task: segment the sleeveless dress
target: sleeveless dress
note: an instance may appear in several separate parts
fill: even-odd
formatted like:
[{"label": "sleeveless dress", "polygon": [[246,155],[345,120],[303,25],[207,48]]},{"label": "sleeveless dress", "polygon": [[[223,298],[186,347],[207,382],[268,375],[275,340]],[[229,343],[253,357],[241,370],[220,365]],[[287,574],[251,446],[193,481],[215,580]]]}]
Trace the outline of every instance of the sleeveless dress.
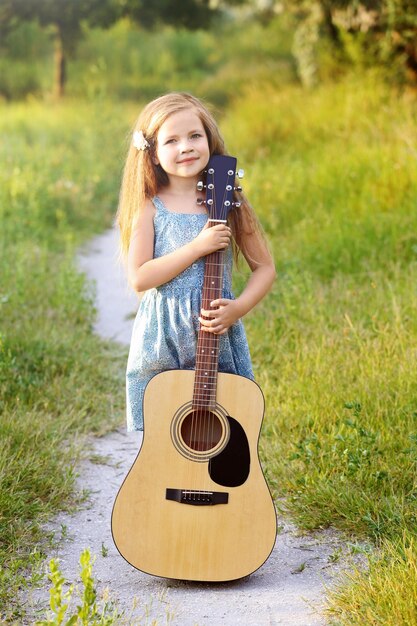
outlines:
[{"label": "sleeveless dress", "polygon": [[[172,369],[195,369],[195,359],[204,274],[204,258],[198,260],[170,281],[158,287],[146,291],[141,300],[133,327],[126,374],[127,416],[127,431],[143,430],[143,398],[145,387],[153,376],[161,372]],[[168,210],[156,195],[152,201],[156,209],[154,220],[155,237],[154,242],[154,258],[168,254],[193,240],[203,228],[208,218],[207,214],[194,214],[176,213]],[[236,374],[253,379],[251,360],[243,324],[239,319],[225,334],[219,336],[219,371]],[[231,289],[232,255],[230,246],[225,255],[225,266],[222,298],[234,299]]]}]

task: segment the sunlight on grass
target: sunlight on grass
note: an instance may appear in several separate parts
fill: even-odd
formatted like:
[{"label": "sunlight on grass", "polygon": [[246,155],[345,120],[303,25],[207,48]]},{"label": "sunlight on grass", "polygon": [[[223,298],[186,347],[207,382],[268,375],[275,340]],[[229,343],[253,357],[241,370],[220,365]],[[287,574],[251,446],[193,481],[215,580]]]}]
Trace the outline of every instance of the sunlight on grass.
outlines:
[{"label": "sunlight on grass", "polygon": [[[279,275],[271,295],[245,320],[257,378],[266,396],[267,411],[261,442],[262,459],[276,495],[286,497],[287,507],[298,524],[306,529],[332,525],[362,538],[371,538],[378,549],[369,566],[369,577],[359,572],[328,601],[340,624],[413,624],[410,613],[417,584],[414,537],[417,530],[415,469],[417,460],[417,227],[416,108],[412,100],[386,86],[372,71],[361,78],[350,76],[307,93],[296,86],[247,85],[220,117],[229,150],[246,170],[244,189],[257,210],[273,249]],[[78,244],[111,224],[116,206],[126,133],[140,106],[103,101],[95,104],[42,105],[37,103],[3,107],[1,161],[2,280],[0,302],[2,312],[0,386],[3,416],[0,427],[5,454],[0,461],[3,541],[0,598],[5,604],[24,581],[21,568],[28,560],[39,561],[32,548],[40,540],[39,523],[71,495],[76,450],[69,443],[76,432],[103,431],[122,419],[123,383],[121,355],[92,335],[94,308],[84,277],[78,274],[73,260]],[[244,273],[236,275],[236,291],[243,285]]]}]

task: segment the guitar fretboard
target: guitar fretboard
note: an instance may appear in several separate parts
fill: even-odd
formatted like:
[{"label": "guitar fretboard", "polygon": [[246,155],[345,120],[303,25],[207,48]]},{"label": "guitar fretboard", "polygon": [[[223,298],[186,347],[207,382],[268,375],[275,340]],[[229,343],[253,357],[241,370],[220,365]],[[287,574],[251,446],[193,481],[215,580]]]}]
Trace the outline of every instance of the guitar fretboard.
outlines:
[{"label": "guitar fretboard", "polygon": [[[192,405],[194,410],[201,408],[215,408],[216,401],[219,344],[220,336],[212,333],[201,330],[201,325],[200,327],[197,344],[194,388]],[[202,309],[211,310],[210,302],[214,300],[222,297],[223,276],[224,264],[224,251],[217,251],[205,257],[205,270],[202,297]]]}]

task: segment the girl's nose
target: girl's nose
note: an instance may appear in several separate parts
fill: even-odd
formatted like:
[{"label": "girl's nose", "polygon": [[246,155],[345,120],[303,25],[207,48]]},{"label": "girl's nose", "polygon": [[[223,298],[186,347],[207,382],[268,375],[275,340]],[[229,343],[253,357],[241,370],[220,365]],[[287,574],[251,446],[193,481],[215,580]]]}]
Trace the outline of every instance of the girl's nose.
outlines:
[{"label": "girl's nose", "polygon": [[180,149],[182,153],[187,152],[189,152],[193,150],[193,148],[190,144],[188,140],[185,140],[181,142]]}]

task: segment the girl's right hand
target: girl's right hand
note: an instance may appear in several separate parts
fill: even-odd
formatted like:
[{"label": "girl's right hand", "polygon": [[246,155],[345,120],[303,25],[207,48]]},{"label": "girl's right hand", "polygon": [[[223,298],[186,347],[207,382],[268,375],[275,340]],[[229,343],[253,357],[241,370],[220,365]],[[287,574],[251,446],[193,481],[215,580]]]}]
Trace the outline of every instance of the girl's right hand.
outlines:
[{"label": "girl's right hand", "polygon": [[215,251],[227,248],[230,243],[231,235],[231,230],[227,225],[222,223],[211,226],[207,223],[197,237],[193,241],[192,243],[199,257],[205,256]]}]

